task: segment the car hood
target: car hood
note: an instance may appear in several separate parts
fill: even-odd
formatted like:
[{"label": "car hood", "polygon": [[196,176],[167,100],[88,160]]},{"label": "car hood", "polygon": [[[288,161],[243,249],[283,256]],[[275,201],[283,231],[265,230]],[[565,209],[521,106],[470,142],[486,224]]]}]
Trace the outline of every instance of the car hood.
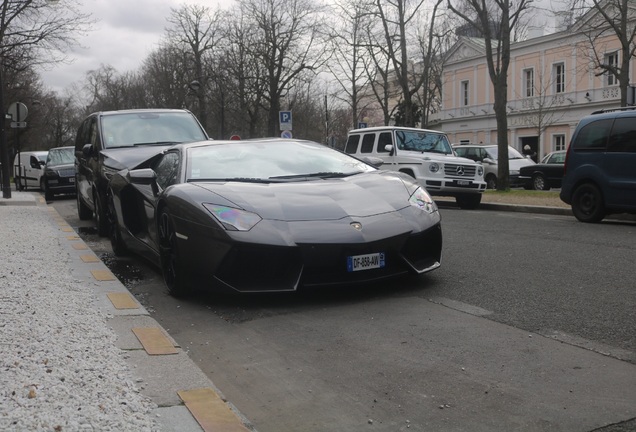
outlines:
[{"label": "car hood", "polygon": [[144,146],[115,148],[103,150],[100,152],[103,157],[103,162],[105,166],[117,170],[121,170],[127,168],[132,168],[164,150],[172,146],[170,145],[148,145]]},{"label": "car hood", "polygon": [[518,170],[522,167],[533,165],[536,165],[535,162],[530,159],[524,158],[522,159],[510,159],[509,162],[509,169],[512,170]]},{"label": "car hood", "polygon": [[69,164],[50,165],[46,165],[45,168],[47,170],[56,171],[70,169],[75,169],[75,166],[73,162]]},{"label": "car hood", "polygon": [[324,220],[338,220],[349,216],[362,217],[394,212],[408,206],[409,193],[402,180],[397,176],[388,172],[373,172],[345,178],[282,183],[271,183],[267,184],[232,182],[224,183],[196,183],[201,187],[232,202],[238,207],[258,214],[262,219],[289,221]]}]

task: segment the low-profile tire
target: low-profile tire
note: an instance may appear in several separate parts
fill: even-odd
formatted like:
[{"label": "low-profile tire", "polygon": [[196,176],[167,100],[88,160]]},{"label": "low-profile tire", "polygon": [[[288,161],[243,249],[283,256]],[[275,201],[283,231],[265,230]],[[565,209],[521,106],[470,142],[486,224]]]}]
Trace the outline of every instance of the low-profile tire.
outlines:
[{"label": "low-profile tire", "polygon": [[93,213],[89,207],[82,201],[79,191],[77,191],[76,194],[77,207],[78,211],[78,215],[80,220],[90,220],[92,217]]},{"label": "low-profile tire", "polygon": [[550,188],[545,178],[542,174],[538,173],[533,176],[532,181],[533,189],[536,190],[549,190]]},{"label": "low-profile tire", "polygon": [[188,281],[182,258],[179,253],[177,238],[173,220],[168,210],[164,208],[160,212],[158,220],[158,230],[160,253],[160,259],[164,281],[170,295],[174,297],[181,298],[186,296],[191,293],[191,288]]},{"label": "low-profile tire", "polygon": [[109,232],[109,236],[111,245],[113,252],[116,256],[123,256],[127,254],[128,250],[123,240],[121,233],[121,229],[118,223],[115,210],[114,201],[111,194],[109,194],[108,205]]},{"label": "low-profile tire", "polygon": [[574,191],[571,202],[572,210],[575,217],[582,222],[593,223],[600,222],[606,215],[604,200],[603,196],[599,188],[594,183],[585,183],[578,186]]},{"label": "low-profile tire", "polygon": [[456,196],[456,202],[458,206],[462,209],[467,209],[469,210],[476,209],[479,205],[481,201],[482,195],[481,193],[471,193],[469,194],[462,194]]},{"label": "low-profile tire", "polygon": [[486,177],[486,185],[487,189],[496,189],[497,187],[497,177],[491,174]]},{"label": "low-profile tire", "polygon": [[95,205],[95,217],[97,232],[100,237],[105,237],[109,235],[109,228],[107,210],[97,192],[94,199]]}]

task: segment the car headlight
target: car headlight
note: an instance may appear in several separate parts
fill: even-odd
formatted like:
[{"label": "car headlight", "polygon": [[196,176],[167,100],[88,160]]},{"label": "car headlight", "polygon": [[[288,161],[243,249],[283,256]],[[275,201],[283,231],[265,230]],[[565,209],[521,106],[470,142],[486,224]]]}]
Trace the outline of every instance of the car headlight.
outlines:
[{"label": "car headlight", "polygon": [[483,166],[479,165],[477,168],[477,175],[479,176],[483,176],[484,172]]},{"label": "car headlight", "polygon": [[418,208],[428,213],[433,213],[437,210],[437,206],[431,197],[423,188],[419,187],[409,198],[409,203],[413,206]]},{"label": "car headlight", "polygon": [[212,204],[206,203],[201,204],[228,230],[233,231],[248,231],[260,221],[261,217],[254,213],[234,208]]},{"label": "car headlight", "polygon": [[429,164],[429,170],[433,173],[437,173],[439,170],[439,164],[434,162]]},{"label": "car headlight", "polygon": [[511,175],[517,175],[517,177],[520,173],[520,171],[518,170],[510,170],[509,173]]}]

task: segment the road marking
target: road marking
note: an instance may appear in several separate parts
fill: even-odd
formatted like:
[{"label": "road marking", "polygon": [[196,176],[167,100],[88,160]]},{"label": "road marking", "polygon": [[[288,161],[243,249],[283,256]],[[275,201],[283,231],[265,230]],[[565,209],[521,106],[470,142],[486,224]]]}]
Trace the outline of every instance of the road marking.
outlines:
[{"label": "road marking", "polygon": [[248,431],[239,418],[218,395],[212,388],[201,388],[190,390],[177,392],[179,396],[183,401],[188,409],[195,418],[204,431],[209,432],[215,431],[232,432],[244,432]]},{"label": "road marking", "polygon": [[67,236],[67,240],[72,241],[80,240],[80,237],[75,235],[76,236]]},{"label": "road marking", "polygon": [[92,263],[101,261],[96,257],[97,256],[90,254],[86,254],[88,255],[81,255],[80,257],[84,263]]},{"label": "road marking", "polygon": [[117,293],[113,292],[107,294],[108,298],[116,309],[138,309],[139,305],[129,293]]},{"label": "road marking", "polygon": [[74,230],[70,227],[65,227],[60,229],[62,230],[60,231],[65,232],[74,232]]},{"label": "road marking", "polygon": [[146,351],[150,355],[156,355],[177,354],[177,350],[159,327],[149,327],[147,328],[133,328],[132,330]]},{"label": "road marking", "polygon": [[91,270],[91,273],[96,280],[101,281],[110,281],[117,280],[113,274],[108,270]]},{"label": "road marking", "polygon": [[86,250],[89,248],[83,243],[77,243],[72,245],[73,249],[78,250]]}]

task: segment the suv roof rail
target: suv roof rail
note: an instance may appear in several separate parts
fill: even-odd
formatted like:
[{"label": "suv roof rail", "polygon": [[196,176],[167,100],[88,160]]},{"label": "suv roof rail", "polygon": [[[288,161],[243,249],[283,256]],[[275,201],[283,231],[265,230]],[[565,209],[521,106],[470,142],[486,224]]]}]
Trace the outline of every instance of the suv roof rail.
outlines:
[{"label": "suv roof rail", "polygon": [[624,107],[620,107],[607,109],[603,109],[592,112],[592,114],[600,114],[610,112],[619,111],[632,110],[636,109],[636,106],[628,106]]}]

